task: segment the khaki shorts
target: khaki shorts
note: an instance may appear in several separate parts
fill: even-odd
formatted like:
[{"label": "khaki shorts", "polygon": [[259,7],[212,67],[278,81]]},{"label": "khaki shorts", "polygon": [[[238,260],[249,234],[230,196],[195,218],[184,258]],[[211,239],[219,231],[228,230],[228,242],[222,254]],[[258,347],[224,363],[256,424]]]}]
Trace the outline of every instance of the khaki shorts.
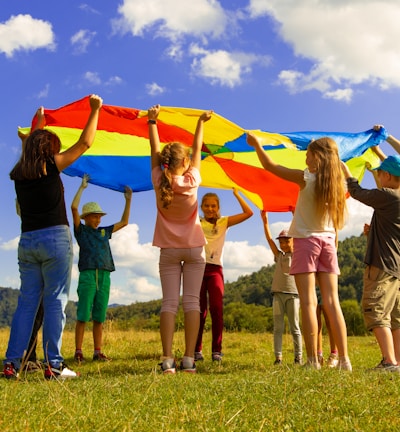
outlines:
[{"label": "khaki shorts", "polygon": [[396,278],[388,274],[382,270],[374,266],[367,266],[364,272],[364,284],[362,300],[362,307],[365,323],[368,330],[371,330],[376,327],[387,327],[395,330],[400,328],[400,281]]}]

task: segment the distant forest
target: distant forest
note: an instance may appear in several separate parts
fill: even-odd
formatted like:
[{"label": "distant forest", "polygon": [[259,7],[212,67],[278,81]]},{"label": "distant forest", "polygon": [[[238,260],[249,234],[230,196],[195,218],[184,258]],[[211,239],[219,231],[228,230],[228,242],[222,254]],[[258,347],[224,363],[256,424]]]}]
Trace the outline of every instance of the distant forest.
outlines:
[{"label": "distant forest", "polygon": [[[268,332],[272,331],[272,306],[271,284],[275,265],[268,265],[249,275],[239,277],[236,282],[227,282],[225,287],[224,308],[224,323],[227,331],[235,331]],[[363,275],[364,266],[363,261],[366,245],[366,239],[364,235],[351,237],[339,242],[338,256],[341,273],[339,280],[339,288],[340,298],[348,329],[349,335],[361,335],[366,334],[359,303],[362,295]],[[119,328],[152,329],[158,329],[161,299],[147,302],[139,302],[124,306],[109,307],[106,318]],[[16,307],[19,291],[11,288],[0,288],[0,327],[10,326],[13,313]],[[76,318],[76,303],[69,301],[67,308],[67,326],[72,326]],[[181,309],[177,318],[177,327],[183,327],[183,315]],[[206,326],[210,326],[209,317]]]}]

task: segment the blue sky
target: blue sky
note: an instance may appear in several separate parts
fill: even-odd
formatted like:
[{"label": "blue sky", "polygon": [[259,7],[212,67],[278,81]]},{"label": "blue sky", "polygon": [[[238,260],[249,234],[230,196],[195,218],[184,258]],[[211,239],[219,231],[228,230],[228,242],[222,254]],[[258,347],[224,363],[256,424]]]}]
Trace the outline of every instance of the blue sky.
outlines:
[{"label": "blue sky", "polygon": [[[275,132],[312,131],[361,132],[380,122],[394,136],[400,137],[398,110],[400,80],[399,29],[400,3],[396,0],[252,0],[196,0],[96,1],[56,0],[20,0],[16,2],[0,0],[0,73],[2,102],[0,106],[1,129],[0,144],[1,153],[0,286],[18,288],[17,246],[20,227],[14,204],[15,194],[8,174],[19,155],[18,126],[28,126],[37,107],[57,108],[92,93],[100,94],[107,104],[146,109],[155,103],[170,106],[210,109],[247,129],[261,129]],[[154,197],[151,191],[134,194],[129,225],[114,236],[112,246],[117,269],[112,276],[111,303],[132,303],[161,297],[158,275],[158,249],[151,246],[155,215]],[[272,262],[272,254],[266,246],[258,210],[253,205],[254,217],[228,232],[224,258],[226,279],[232,281],[242,274],[248,274]],[[122,194],[88,185],[81,202],[96,200],[107,212],[102,224],[116,223],[121,217],[124,201]],[[360,234],[364,223],[370,221],[371,209],[349,200],[349,220],[339,238]],[[230,191],[218,191],[221,197],[222,213],[227,215],[241,211]],[[81,180],[63,175],[68,215],[71,221],[69,206]],[[289,224],[291,214],[270,214],[273,235]],[[75,258],[70,299],[76,300],[77,267]],[[368,173],[363,182],[366,187],[374,186]],[[387,154],[394,154],[386,142],[382,147]],[[201,188],[200,196],[207,191]]]}]

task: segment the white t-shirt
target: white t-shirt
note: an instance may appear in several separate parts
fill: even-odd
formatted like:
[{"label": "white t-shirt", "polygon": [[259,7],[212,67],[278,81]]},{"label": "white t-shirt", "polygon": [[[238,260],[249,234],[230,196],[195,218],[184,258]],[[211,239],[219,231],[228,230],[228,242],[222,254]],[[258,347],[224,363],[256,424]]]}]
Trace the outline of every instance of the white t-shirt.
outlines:
[{"label": "white t-shirt", "polygon": [[336,233],[332,221],[327,218],[323,221],[317,214],[315,200],[315,182],[316,178],[314,173],[310,173],[306,168],[304,174],[305,187],[300,190],[294,214],[291,225],[289,229],[289,236],[295,238],[303,238],[323,236],[327,237],[336,238]]},{"label": "white t-shirt", "polygon": [[207,242],[205,246],[206,258],[206,263],[219,265],[223,267],[223,249],[225,241],[226,233],[228,229],[228,216],[223,216],[219,218],[215,224],[208,222],[205,218],[200,218],[201,225]]}]

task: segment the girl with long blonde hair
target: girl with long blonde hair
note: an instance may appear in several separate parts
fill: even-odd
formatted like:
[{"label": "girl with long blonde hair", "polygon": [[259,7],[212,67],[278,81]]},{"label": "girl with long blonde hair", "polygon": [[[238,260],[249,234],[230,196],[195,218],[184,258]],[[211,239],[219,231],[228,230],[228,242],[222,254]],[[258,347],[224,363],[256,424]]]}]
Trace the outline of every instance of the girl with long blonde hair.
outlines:
[{"label": "girl with long blonde hair", "polygon": [[290,274],[294,275],[299,295],[302,314],[303,333],[307,354],[307,366],[316,369],[320,369],[317,354],[317,345],[318,327],[316,311],[317,307],[316,284],[320,287],[322,301],[330,323],[339,354],[338,369],[351,371],[352,367],[348,356],[347,343],[347,330],[338,295],[338,276],[340,272],[337,257],[337,232],[343,227],[346,207],[345,196],[345,186],[337,144],[332,138],[324,137],[310,142],[306,154],[306,170],[302,170],[289,168],[276,164],[263,149],[261,143],[255,135],[248,133],[247,138],[248,144],[255,148],[258,157],[264,168],[279,177],[297,184],[300,189],[293,219],[288,233],[294,240],[294,251]]}]

